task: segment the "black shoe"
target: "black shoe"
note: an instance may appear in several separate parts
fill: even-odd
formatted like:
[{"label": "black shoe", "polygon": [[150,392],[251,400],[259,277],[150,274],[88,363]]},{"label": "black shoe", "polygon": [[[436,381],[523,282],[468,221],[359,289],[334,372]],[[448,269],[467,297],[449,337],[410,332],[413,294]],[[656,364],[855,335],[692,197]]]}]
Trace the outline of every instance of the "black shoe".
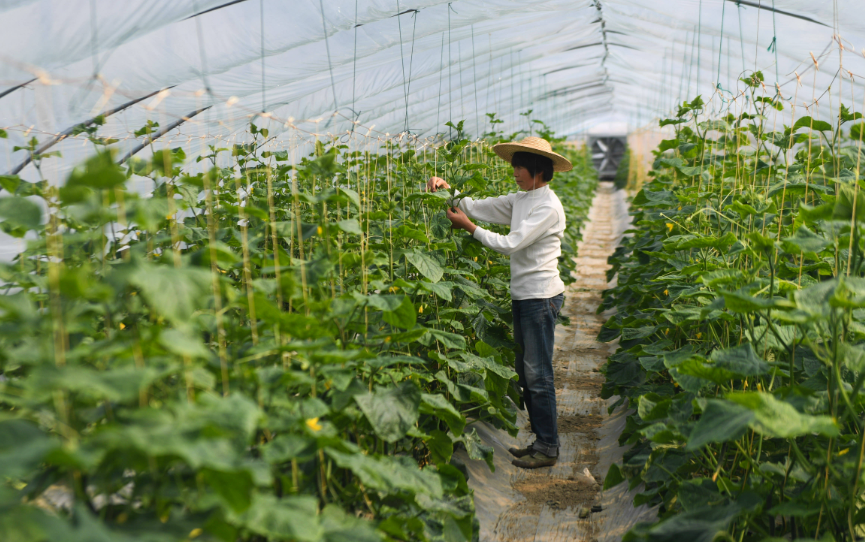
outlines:
[{"label": "black shoe", "polygon": [[516,459],[512,461],[512,464],[518,467],[529,469],[554,466],[557,461],[557,457],[552,457],[537,451],[533,451],[533,453],[522,459]]},{"label": "black shoe", "polygon": [[531,444],[523,448],[509,448],[509,453],[515,457],[520,458],[530,455],[534,451]]}]

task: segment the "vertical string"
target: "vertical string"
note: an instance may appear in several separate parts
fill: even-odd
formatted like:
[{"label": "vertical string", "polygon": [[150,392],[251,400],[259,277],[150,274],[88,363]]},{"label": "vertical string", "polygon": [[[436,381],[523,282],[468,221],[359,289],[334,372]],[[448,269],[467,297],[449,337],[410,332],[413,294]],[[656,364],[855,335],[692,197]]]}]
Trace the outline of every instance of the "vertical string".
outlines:
[{"label": "vertical string", "polygon": [[[451,4],[449,1],[447,10],[448,16],[448,55],[449,63],[448,68],[449,90],[448,94],[449,118],[449,122],[453,122],[452,109],[452,88],[451,67],[452,63],[451,48],[451,11],[452,9]],[[449,127],[449,137],[452,137],[452,128]]]},{"label": "vertical string", "polygon": [[696,34],[692,36],[691,52],[688,71],[688,76],[687,95],[686,99],[690,99],[691,93],[690,87],[691,83],[691,78],[693,70],[694,60],[694,49],[696,45],[697,36]]},{"label": "vertical string", "polygon": [[769,48],[774,49],[775,57],[776,85],[776,95],[780,95],[779,76],[779,72],[777,38],[776,20],[775,5],[775,0],[772,0],[772,13],[773,35],[772,43]]},{"label": "vertical string", "polygon": [[91,45],[91,52],[93,67],[93,79],[97,78],[99,70],[99,64],[97,59],[98,43],[98,27],[95,0],[90,0]]},{"label": "vertical string", "polygon": [[722,58],[722,54],[724,31],[725,14],[726,0],[722,1],[722,17],[720,35],[719,50],[718,61],[718,65],[716,77],[716,88],[721,89],[720,79],[720,75]]},{"label": "vertical string", "polygon": [[[358,13],[358,0],[355,0],[355,14],[354,37],[353,67],[352,96],[352,111],[355,112],[356,72],[357,44]],[[357,113],[355,113],[355,120],[357,120]]]},{"label": "vertical string", "polygon": [[323,0],[319,0],[320,8],[322,19],[322,24],[325,41],[327,55],[329,67],[329,71],[332,88],[334,112],[335,114],[339,109],[332,66],[328,35],[326,27],[325,13],[323,6]]},{"label": "vertical string", "polygon": [[742,24],[741,11],[742,7],[740,3],[737,3],[738,11],[737,9],[738,17],[739,28],[740,38],[740,43],[742,63],[742,69],[743,75],[746,68],[745,63],[744,42],[743,37]]},{"label": "vertical string", "polygon": [[471,26],[472,52],[472,56],[474,87],[474,95],[475,107],[476,125],[477,137],[481,136],[479,121],[479,108],[477,94],[477,77],[475,55],[475,47],[474,40],[473,23]]},{"label": "vertical string", "polygon": [[461,52],[461,39],[458,43],[458,71],[459,75],[460,97],[460,119],[461,121],[465,119],[463,90],[464,88],[462,77],[463,72],[461,62],[462,57]]},{"label": "vertical string", "polygon": [[[212,91],[207,78],[208,72],[206,57],[206,52],[203,41],[203,34],[201,26],[201,17],[195,17],[197,38],[201,65],[201,75],[202,81],[205,87],[205,89],[212,102]],[[195,12],[198,13],[197,5],[197,1],[193,1],[193,7]],[[209,109],[206,117],[209,118],[210,114]]]},{"label": "vertical string", "polygon": [[683,85],[687,56],[687,45],[688,37],[690,33],[686,31],[686,38],[683,44],[683,60],[681,66],[680,82],[678,94],[676,101],[677,101],[677,107],[679,101],[682,100]]},{"label": "vertical string", "polygon": [[409,132],[409,118],[408,97],[410,94],[410,88],[412,75],[413,57],[415,38],[416,24],[419,11],[415,10],[413,14],[412,44],[411,46],[409,70],[406,92],[405,126],[405,131]]},{"label": "vertical string", "polygon": [[261,110],[263,114],[266,110],[266,97],[265,74],[265,55],[264,48],[265,40],[264,17],[264,0],[260,0],[260,33],[261,31],[260,43],[261,53],[260,51],[261,69],[262,105]]},{"label": "vertical string", "polygon": [[[488,81],[486,91],[486,106],[487,112],[490,112],[490,101],[489,96],[492,86],[492,75],[494,70],[492,66],[493,62],[492,46],[491,41],[491,33],[488,33],[489,62],[488,65]],[[495,92],[493,92],[493,97],[495,100]]]},{"label": "vertical string", "polygon": [[699,92],[700,86],[701,57],[701,43],[702,33],[701,29],[702,15],[702,0],[700,0],[698,10],[698,19],[697,42],[697,72],[695,82],[696,91]]},{"label": "vertical string", "polygon": [[402,68],[403,87],[405,106],[405,113],[406,117],[405,122],[405,130],[408,130],[407,124],[408,106],[408,95],[406,87],[406,75],[404,59],[403,44],[401,26],[401,21],[399,0],[396,0],[397,11],[396,12],[396,17],[398,24],[398,32],[400,44],[401,70]]},{"label": "vertical string", "polygon": [[[440,114],[442,91],[442,85],[443,79],[440,75],[439,80],[438,105],[437,107],[436,130],[435,134],[439,134],[438,133],[440,118]],[[442,34],[441,46],[440,65],[440,74],[443,73],[444,42],[444,31]]]}]

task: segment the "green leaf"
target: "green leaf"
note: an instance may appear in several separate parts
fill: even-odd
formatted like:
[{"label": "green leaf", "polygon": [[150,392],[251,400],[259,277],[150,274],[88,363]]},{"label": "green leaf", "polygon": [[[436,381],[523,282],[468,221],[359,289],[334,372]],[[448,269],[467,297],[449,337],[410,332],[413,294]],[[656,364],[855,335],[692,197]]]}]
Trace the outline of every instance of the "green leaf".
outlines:
[{"label": "green leaf", "polygon": [[241,513],[247,510],[251,503],[254,484],[251,476],[245,472],[224,472],[208,469],[204,469],[202,474],[205,482],[215,491],[231,510],[237,513]]},{"label": "green leaf", "polygon": [[48,435],[31,422],[20,419],[8,419],[0,422],[0,476],[11,479],[17,479],[30,475],[43,460],[46,454],[60,445],[59,441]]},{"label": "green leaf", "polygon": [[643,421],[653,421],[666,418],[669,412],[672,402],[671,397],[663,397],[655,393],[649,393],[639,397],[638,410],[638,414]]},{"label": "green leaf", "polygon": [[634,328],[626,327],[621,330],[621,334],[622,340],[628,340],[639,339],[651,336],[657,330],[657,326],[643,326],[638,328]]},{"label": "green leaf", "polygon": [[838,184],[836,188],[837,197],[833,211],[832,219],[850,221],[855,211],[855,217],[857,221],[865,220],[865,202],[862,201],[862,195],[858,194],[859,189],[858,185],[848,184]]},{"label": "green leaf", "polygon": [[337,226],[343,231],[350,234],[360,235],[364,234],[359,223],[356,219],[346,219],[337,222]]},{"label": "green leaf", "polygon": [[748,313],[769,308],[774,306],[774,302],[768,299],[755,297],[744,293],[723,291],[720,292],[724,299],[726,308],[735,313]]},{"label": "green leaf", "polygon": [[821,235],[813,232],[803,225],[796,232],[795,236],[785,238],[784,241],[796,247],[801,251],[808,252],[819,252],[831,244],[831,242]]},{"label": "green leaf", "polygon": [[179,329],[168,329],[162,331],[159,338],[160,343],[168,350],[180,356],[187,356],[193,358],[207,358],[211,357],[211,353],[205,346],[199,337],[197,337],[187,331]]},{"label": "green leaf", "polygon": [[327,504],[321,514],[321,524],[325,532],[324,538],[325,542],[381,542],[382,538],[375,529],[374,523],[347,513],[338,504]]},{"label": "green leaf", "polygon": [[423,290],[433,293],[440,298],[446,301],[452,301],[452,290],[455,285],[451,282],[441,282],[433,283],[425,281],[419,281],[418,284]]},{"label": "green leaf", "polygon": [[203,298],[211,293],[212,283],[212,276],[209,270],[189,267],[173,268],[143,262],[139,262],[129,279],[131,283],[141,289],[142,295],[154,311],[169,320],[181,326],[187,324],[192,315],[203,303]]},{"label": "green leaf", "polygon": [[374,456],[361,453],[345,453],[332,448],[326,448],[325,453],[335,461],[339,467],[350,469],[367,488],[385,493],[407,492],[416,495],[428,495],[438,499],[444,494],[440,478],[430,469],[421,470],[412,458],[401,456],[392,457],[384,456]]},{"label": "green leaf", "polygon": [[450,460],[454,450],[452,441],[450,436],[443,431],[438,430],[434,430],[430,432],[429,438],[425,439],[424,442],[430,452],[433,463],[437,465],[442,464],[447,464]]},{"label": "green leaf", "polygon": [[801,128],[807,128],[812,129],[815,131],[832,131],[832,126],[827,122],[819,120],[813,120],[811,116],[806,116],[799,119],[792,127],[791,132],[795,132]]},{"label": "green leaf", "polygon": [[437,394],[429,394],[426,393],[422,394],[422,401],[419,412],[432,415],[444,421],[456,436],[461,436],[466,423],[466,419],[443,395]]},{"label": "green leaf", "polygon": [[42,212],[39,206],[35,203],[27,198],[15,196],[0,197],[0,218],[6,223],[29,230],[38,230],[41,224]]},{"label": "green leaf", "polygon": [[839,357],[843,360],[844,366],[853,371],[860,373],[865,370],[865,349],[860,345],[853,345],[846,343],[838,343]]},{"label": "green leaf", "polygon": [[66,202],[73,201],[64,197],[64,191],[71,194],[81,188],[98,189],[110,189],[125,184],[127,178],[120,166],[114,162],[112,155],[108,152],[100,152],[87,160],[82,166],[74,168],[65,185],[60,190],[61,198]]},{"label": "green leaf", "polygon": [[405,381],[395,387],[359,396],[355,396],[355,400],[378,436],[388,442],[394,442],[405,436],[408,431],[413,428],[419,417],[419,408],[421,401],[421,393],[416,384],[411,381]]},{"label": "green leaf", "polygon": [[418,241],[427,245],[430,241],[428,237],[422,231],[411,228],[405,225],[403,225],[393,231],[393,234],[395,238],[398,236],[405,239],[410,239]]},{"label": "green leaf", "polygon": [[740,508],[733,503],[723,506],[707,507],[680,513],[654,524],[647,523],[641,524],[631,530],[626,540],[644,540],[652,542],[713,542],[721,533],[726,533],[729,525],[741,512]]},{"label": "green leaf", "polygon": [[434,283],[438,282],[443,277],[443,270],[439,263],[430,256],[422,252],[414,251],[405,254],[408,261],[425,277]]},{"label": "green leaf", "polygon": [[278,436],[273,440],[262,446],[262,454],[265,461],[272,464],[281,463],[313,453],[315,450],[315,442],[310,438],[302,435],[294,434],[283,434]]},{"label": "green leaf", "polygon": [[605,491],[611,488],[616,486],[626,480],[622,473],[621,469],[617,463],[612,463],[609,468],[608,472],[605,478],[603,485],[603,490]]},{"label": "green leaf", "polygon": [[696,450],[710,443],[719,443],[738,438],[745,432],[755,417],[753,412],[744,407],[728,401],[716,399],[701,399],[697,399],[703,412],[694,427],[688,439],[686,450]]},{"label": "green leaf", "polygon": [[678,351],[669,353],[664,355],[664,363],[670,375],[681,387],[685,391],[692,393],[697,393],[705,385],[710,382],[705,379],[693,376],[680,372],[679,367],[689,360],[694,356],[693,352],[690,347],[686,347]]},{"label": "green leaf", "polygon": [[763,392],[734,392],[726,395],[727,399],[752,411],[755,417],[750,426],[756,432],[769,437],[788,438],[803,436],[813,433],[817,433],[830,437],[838,436],[840,432],[836,424],[830,416],[801,414],[790,404],[776,399],[773,395]]},{"label": "green leaf", "polygon": [[281,540],[286,539],[297,540],[301,542],[317,542],[322,539],[324,531],[319,522],[317,499],[311,496],[289,496],[281,498],[274,495],[256,494],[248,510],[241,515],[229,514],[229,519],[245,527],[256,534]]},{"label": "green leaf", "polygon": [[472,428],[471,433],[466,433],[460,437],[465,446],[469,458],[475,460],[484,460],[492,472],[495,472],[494,458],[493,460],[494,451],[493,447],[485,445],[478,434],[476,428]]},{"label": "green leaf", "polygon": [[464,350],[466,347],[466,339],[461,335],[430,328],[428,334],[428,335],[441,343],[448,348],[459,350]]},{"label": "green leaf", "polygon": [[759,357],[750,343],[725,349],[712,351],[710,358],[716,366],[742,377],[765,375],[769,370],[769,365]]},{"label": "green leaf", "polygon": [[407,329],[413,328],[416,325],[417,313],[413,304],[409,296],[403,296],[402,302],[394,309],[383,313],[383,320],[392,326]]},{"label": "green leaf", "polygon": [[346,195],[349,199],[357,208],[361,207],[359,194],[354,190],[349,188],[343,187],[339,187],[338,190],[342,193]]}]

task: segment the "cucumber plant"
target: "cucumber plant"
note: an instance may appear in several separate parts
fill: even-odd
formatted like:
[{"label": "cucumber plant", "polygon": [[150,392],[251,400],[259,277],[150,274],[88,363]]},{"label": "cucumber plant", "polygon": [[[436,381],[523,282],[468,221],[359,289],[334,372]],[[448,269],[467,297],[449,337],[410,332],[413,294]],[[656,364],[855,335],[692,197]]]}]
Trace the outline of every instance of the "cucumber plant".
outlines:
[{"label": "cucumber plant", "polygon": [[[93,139],[95,155],[73,170],[62,187],[12,176],[0,177],[0,228],[18,238],[29,234],[26,250],[0,269],[4,292],[0,297],[0,528],[9,540],[300,540],[471,540],[477,533],[473,501],[462,466],[452,458],[456,446],[492,465],[492,449],[482,444],[472,424],[482,419],[515,434],[517,393],[510,320],[507,258],[489,251],[469,236],[452,233],[444,212],[451,194],[424,192],[426,179],[443,175],[465,194],[480,198],[513,190],[508,168],[489,149],[503,134],[489,133],[486,141],[468,141],[459,123],[456,138],[440,146],[387,140],[380,150],[354,150],[337,139],[316,141],[311,155],[290,161],[294,149],[276,146],[267,129],[251,124],[246,142],[224,147],[210,146],[190,165],[183,148],[156,149],[152,156],[119,166],[96,128],[82,135]],[[561,148],[577,165],[573,173],[557,176],[556,188],[570,214],[562,270],[566,274],[595,179],[584,154]],[[131,177],[150,177],[155,190],[144,198],[128,188]],[[139,132],[144,138],[157,126],[151,122]]]},{"label": "cucumber plant", "polygon": [[607,292],[600,310],[616,307],[618,312],[601,327],[600,340],[619,339],[619,348],[605,367],[604,397],[617,397],[634,409],[619,443],[630,446],[621,465],[613,465],[604,484],[608,488],[627,480],[631,488],[642,487],[634,502],[660,505],[658,522],[636,526],[625,540],[859,540],[863,534],[863,429],[865,365],[865,283],[863,263],[862,138],[862,115],[841,105],[831,123],[805,115],[779,130],[774,117],[789,104],[764,94],[760,72],[743,77],[747,106],[739,99],[722,118],[700,120],[705,105],[700,97],[679,106],[676,117],[660,121],[675,128],[675,137],[662,141],[655,155],[651,181],[633,198],[634,229],[610,259],[619,284]]}]

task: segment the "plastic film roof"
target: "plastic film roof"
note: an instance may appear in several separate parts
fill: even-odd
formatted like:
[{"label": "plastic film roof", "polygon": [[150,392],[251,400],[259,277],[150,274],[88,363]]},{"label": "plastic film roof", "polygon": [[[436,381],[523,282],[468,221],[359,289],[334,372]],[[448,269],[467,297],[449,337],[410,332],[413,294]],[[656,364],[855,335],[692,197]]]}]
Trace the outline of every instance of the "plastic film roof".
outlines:
[{"label": "plastic film roof", "polygon": [[862,0],[456,0],[289,0],[0,0],[0,125],[9,135],[0,145],[0,173],[18,172],[25,177],[37,176],[24,151],[12,150],[32,138],[64,156],[46,163],[44,174],[58,177],[93,150],[70,130],[100,114],[106,117],[98,135],[117,138],[118,158],[149,149],[133,132],[150,120],[160,123],[160,141],[194,154],[215,141],[241,141],[250,121],[269,129],[277,145],[322,134],[386,137],[406,132],[424,139],[446,131],[445,121],[465,119],[468,132],[475,135],[489,128],[485,113],[497,113],[506,132],[528,128],[527,109],[561,133],[575,134],[601,122],[625,122],[632,127],[648,124],[699,92],[715,111],[746,107],[739,76],[757,68],[765,75],[765,96],[780,95],[821,118],[837,115],[839,95],[850,108],[862,109],[865,33]]}]

